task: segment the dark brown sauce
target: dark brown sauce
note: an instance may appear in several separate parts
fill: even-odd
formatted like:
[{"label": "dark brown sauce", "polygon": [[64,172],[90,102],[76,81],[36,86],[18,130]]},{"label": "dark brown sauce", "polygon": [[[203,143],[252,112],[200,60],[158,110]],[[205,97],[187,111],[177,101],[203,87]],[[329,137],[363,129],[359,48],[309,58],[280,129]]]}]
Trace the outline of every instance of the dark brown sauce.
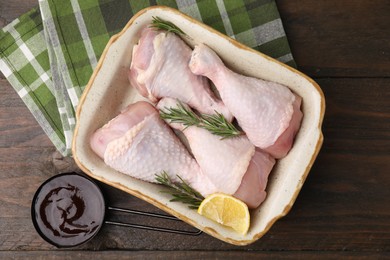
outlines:
[{"label": "dark brown sauce", "polygon": [[83,176],[75,174],[63,174],[50,179],[39,188],[34,198],[33,205],[33,215],[34,223],[38,231],[45,240],[59,247],[66,247],[78,245],[88,240],[94,236],[100,228],[104,220],[105,208],[104,198],[98,187],[92,182]]}]

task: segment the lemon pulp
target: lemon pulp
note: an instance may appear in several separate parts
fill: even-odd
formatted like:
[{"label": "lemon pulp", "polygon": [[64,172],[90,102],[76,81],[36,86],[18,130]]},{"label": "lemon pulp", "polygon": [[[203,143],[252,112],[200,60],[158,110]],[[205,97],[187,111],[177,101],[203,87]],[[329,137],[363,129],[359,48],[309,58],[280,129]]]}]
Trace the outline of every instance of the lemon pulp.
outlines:
[{"label": "lemon pulp", "polygon": [[198,213],[223,225],[230,227],[236,231],[244,235],[246,234],[249,228],[250,222],[250,216],[248,208],[246,204],[240,200],[230,195],[225,194],[221,193],[215,193],[206,197],[202,202],[198,209]]}]

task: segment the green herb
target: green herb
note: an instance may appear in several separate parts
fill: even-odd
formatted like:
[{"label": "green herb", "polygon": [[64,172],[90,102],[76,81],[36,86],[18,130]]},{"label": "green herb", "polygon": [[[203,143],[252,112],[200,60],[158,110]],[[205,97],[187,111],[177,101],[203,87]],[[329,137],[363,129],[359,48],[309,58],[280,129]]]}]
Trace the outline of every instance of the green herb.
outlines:
[{"label": "green herb", "polygon": [[153,19],[150,26],[149,27],[159,30],[165,30],[169,32],[172,32],[178,35],[182,35],[184,36],[186,35],[181,29],[171,22],[164,20],[158,17],[153,17]]},{"label": "green herb", "polygon": [[178,175],[177,176],[181,182],[179,183],[174,183],[170,178],[167,173],[168,172],[163,171],[160,175],[156,174],[156,181],[161,184],[169,188],[169,191],[161,191],[163,192],[171,194],[174,198],[169,201],[178,201],[189,205],[188,207],[192,209],[198,209],[201,203],[205,199],[202,195],[191,187]]},{"label": "green herb", "polygon": [[212,133],[212,134],[217,135],[222,137],[222,139],[234,137],[241,135],[243,135],[243,132],[237,129],[232,123],[228,122],[224,116],[216,111],[215,110],[215,115],[202,114],[202,123],[201,127],[207,130]]},{"label": "green herb", "polygon": [[177,108],[171,107],[169,108],[165,107],[164,110],[160,110],[160,117],[165,120],[169,120],[170,122],[177,123],[182,123],[185,127],[194,126],[199,126],[201,123],[201,118],[191,110],[186,108],[181,102],[177,102]]},{"label": "green herb", "polygon": [[243,134],[243,132],[237,129],[232,123],[228,122],[222,114],[215,111],[216,114],[212,115],[202,114],[199,116],[191,110],[187,108],[180,102],[177,104],[177,108],[164,108],[164,110],[160,110],[160,117],[165,120],[169,120],[169,122],[176,123],[182,123],[186,128],[190,126],[196,126],[207,130],[213,134],[220,136],[224,139],[238,136]]}]

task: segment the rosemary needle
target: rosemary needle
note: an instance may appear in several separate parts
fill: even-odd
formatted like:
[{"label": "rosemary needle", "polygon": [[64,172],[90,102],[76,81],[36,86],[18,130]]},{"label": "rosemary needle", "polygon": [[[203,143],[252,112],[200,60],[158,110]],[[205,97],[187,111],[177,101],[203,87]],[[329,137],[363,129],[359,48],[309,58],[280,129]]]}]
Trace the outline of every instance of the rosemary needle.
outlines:
[{"label": "rosemary needle", "polygon": [[148,27],[153,28],[159,30],[166,30],[166,31],[174,33],[178,35],[182,35],[184,36],[186,35],[181,29],[171,22],[164,20],[158,17],[153,17],[153,19],[150,26]]},{"label": "rosemary needle", "polygon": [[216,111],[214,115],[202,114],[199,116],[190,109],[187,108],[179,101],[176,108],[171,107],[169,108],[166,107],[162,110],[160,110],[160,117],[163,119],[173,123],[182,123],[186,127],[192,126],[196,126],[207,130],[213,134],[220,136],[224,139],[238,136],[243,134],[243,132],[237,129],[232,123],[228,122],[224,116]]},{"label": "rosemary needle", "polygon": [[167,172],[163,171],[160,175],[156,174],[156,181],[161,184],[169,188],[169,191],[161,191],[170,194],[174,197],[169,201],[176,201],[184,203],[189,205],[188,207],[192,209],[197,209],[200,205],[204,198],[202,195],[191,187],[178,175],[176,176],[180,179],[180,183],[174,183],[170,178]]}]

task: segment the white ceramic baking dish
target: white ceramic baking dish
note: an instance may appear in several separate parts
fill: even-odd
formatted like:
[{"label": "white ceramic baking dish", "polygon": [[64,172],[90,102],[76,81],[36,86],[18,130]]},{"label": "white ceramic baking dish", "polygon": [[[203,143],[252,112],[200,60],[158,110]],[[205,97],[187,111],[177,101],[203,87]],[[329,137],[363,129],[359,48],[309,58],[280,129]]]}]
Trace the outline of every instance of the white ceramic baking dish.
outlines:
[{"label": "white ceramic baking dish", "polygon": [[[298,71],[284,64],[241,44],[209,27],[173,9],[166,7],[150,7],[139,12],[131,19],[121,32],[111,38],[103,53],[97,66],[83,94],[77,110],[77,124],[75,130],[73,144],[73,156],[79,167],[86,173],[92,177],[122,190],[142,199],[219,239],[235,245],[247,245],[262,237],[270,228],[276,220],[288,213],[297,197],[322,144],[323,138],[321,129],[325,108],[325,102],[323,94],[319,86],[310,78]],[[278,160],[269,178],[267,189],[267,197],[264,203],[256,209],[251,211],[251,225],[247,235],[241,235],[230,229],[207,219],[180,202],[170,202],[171,197],[167,194],[161,192],[162,186],[141,181],[120,173],[105,165],[103,161],[90,148],[89,141],[92,133],[118,114],[125,107],[129,104],[143,99],[130,84],[127,77],[128,70],[132,59],[132,49],[139,39],[141,29],[148,25],[154,16],[170,21],[177,25],[193,40],[188,43],[192,45],[199,42],[205,43],[219,55],[228,67],[241,74],[277,82],[285,85],[302,97],[303,121],[292,149],[285,158]]]}]

